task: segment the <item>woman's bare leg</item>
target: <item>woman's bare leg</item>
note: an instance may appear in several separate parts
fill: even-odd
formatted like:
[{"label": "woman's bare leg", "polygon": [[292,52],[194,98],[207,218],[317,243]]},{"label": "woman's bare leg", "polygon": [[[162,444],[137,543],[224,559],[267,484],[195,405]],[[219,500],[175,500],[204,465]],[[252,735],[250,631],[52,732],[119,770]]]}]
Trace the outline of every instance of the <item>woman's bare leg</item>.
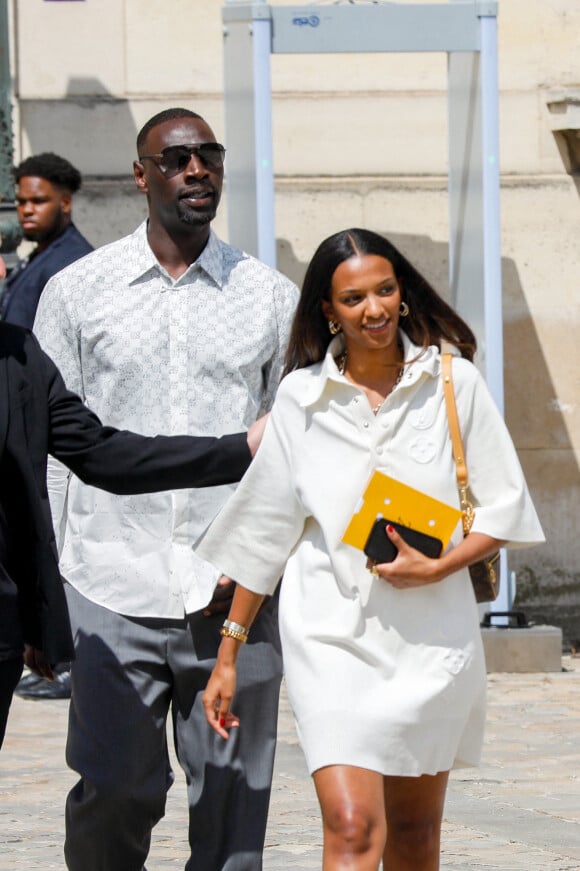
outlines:
[{"label": "woman's bare leg", "polygon": [[322,812],[324,841],[323,858],[323,871],[377,871],[385,847],[386,833],[384,793],[384,777],[376,772],[352,766],[335,765],[319,769],[313,776]]},{"label": "woman's bare leg", "polygon": [[448,777],[448,772],[442,772],[433,776],[427,774],[417,778],[405,777],[384,777],[384,797],[387,825],[387,837],[383,860],[384,871],[438,871],[440,864],[440,835]]}]

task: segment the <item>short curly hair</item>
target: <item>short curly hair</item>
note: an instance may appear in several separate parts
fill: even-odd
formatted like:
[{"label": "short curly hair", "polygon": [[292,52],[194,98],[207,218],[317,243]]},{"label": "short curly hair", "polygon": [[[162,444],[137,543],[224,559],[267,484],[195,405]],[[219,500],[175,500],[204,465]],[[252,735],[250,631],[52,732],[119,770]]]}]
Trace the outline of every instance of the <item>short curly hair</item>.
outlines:
[{"label": "short curly hair", "polygon": [[72,194],[76,193],[81,188],[82,180],[80,172],[66,159],[51,152],[31,156],[22,161],[14,170],[14,177],[16,182],[25,177],[37,177],[42,178]]}]

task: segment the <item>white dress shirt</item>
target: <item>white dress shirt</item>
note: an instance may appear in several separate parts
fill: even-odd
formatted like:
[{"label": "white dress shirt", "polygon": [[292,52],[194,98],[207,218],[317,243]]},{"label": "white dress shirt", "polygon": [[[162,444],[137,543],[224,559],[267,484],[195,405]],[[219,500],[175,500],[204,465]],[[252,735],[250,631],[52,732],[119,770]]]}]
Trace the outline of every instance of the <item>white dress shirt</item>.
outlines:
[{"label": "white dress shirt", "polygon": [[[205,250],[178,280],[173,280],[155,257],[147,241],[146,221],[133,234],[95,251],[51,278],[42,294],[34,329],[43,347],[57,363],[67,384],[108,424],[146,434],[219,435],[241,431],[269,408],[279,381],[298,289],[285,277],[246,254],[220,241],[212,232]],[[211,597],[219,573],[195,555],[194,546],[231,491],[229,486],[120,498],[85,485],[52,460],[49,471],[49,489],[56,530],[61,530],[61,569],[65,578],[89,600],[127,616],[179,617],[204,607]]]}]

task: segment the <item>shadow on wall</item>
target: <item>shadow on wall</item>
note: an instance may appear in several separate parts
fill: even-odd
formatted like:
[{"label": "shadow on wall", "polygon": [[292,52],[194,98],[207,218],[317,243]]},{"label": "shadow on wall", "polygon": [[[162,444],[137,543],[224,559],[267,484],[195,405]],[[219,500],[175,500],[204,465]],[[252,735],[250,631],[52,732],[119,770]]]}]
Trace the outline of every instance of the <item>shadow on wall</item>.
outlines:
[{"label": "shadow on wall", "polygon": [[[136,154],[135,140],[138,131],[128,100],[116,98],[107,91],[100,80],[93,78],[78,78],[69,80],[66,98],[55,100],[22,100],[20,104],[22,127],[32,152],[53,151],[65,157],[78,168],[83,177],[83,186],[74,203],[74,221],[96,248],[133,230],[146,215],[146,199],[136,190],[132,173],[132,162]],[[114,208],[110,208],[113,197]]]},{"label": "shadow on wall", "polygon": [[21,123],[33,153],[43,150],[67,150],[65,156],[85,174],[100,176],[121,176],[130,174],[132,160],[135,154],[135,142],[137,131],[128,100],[118,98],[109,93],[97,78],[69,79],[66,95],[62,99],[46,100],[21,100]]},{"label": "shadow on wall", "polygon": [[[509,565],[517,572],[518,587],[517,604],[532,621],[560,626],[563,630],[565,643],[580,647],[580,540],[577,520],[580,507],[580,473],[567,423],[574,410],[558,397],[544,355],[541,343],[525,302],[514,261],[506,261],[503,270],[504,300],[504,323],[506,419],[513,436],[544,527],[547,543],[539,549],[513,552]],[[559,359],[563,361],[577,359],[576,339],[558,323],[550,328],[558,332],[549,344],[560,349]]]},{"label": "shadow on wall", "polygon": [[[529,620],[562,627],[566,644],[580,647],[580,551],[577,521],[580,504],[580,474],[567,426],[567,409],[559,402],[525,298],[515,262],[511,259],[502,258],[504,337],[505,418],[513,438],[546,535],[546,544],[540,547],[511,551],[508,564],[517,576],[517,596],[515,606],[524,611]],[[428,278],[444,297],[449,300],[448,269],[448,246],[424,236],[412,236],[381,230]],[[278,267],[300,286],[308,265],[295,257],[290,242],[278,239]]]},{"label": "shadow on wall", "polygon": [[565,170],[572,179],[578,193],[580,194],[580,128],[577,126],[572,128],[560,129],[553,129],[552,132]]}]

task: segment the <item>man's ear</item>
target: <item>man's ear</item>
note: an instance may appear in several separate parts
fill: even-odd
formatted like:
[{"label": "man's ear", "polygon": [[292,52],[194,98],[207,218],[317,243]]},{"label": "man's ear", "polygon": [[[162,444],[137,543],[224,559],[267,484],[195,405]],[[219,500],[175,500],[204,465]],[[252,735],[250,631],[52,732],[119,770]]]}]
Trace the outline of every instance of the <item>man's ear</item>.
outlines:
[{"label": "man's ear", "polygon": [[144,168],[142,163],[137,160],[133,161],[133,172],[136,185],[139,191],[143,193],[147,193],[148,189],[145,172]]},{"label": "man's ear", "polygon": [[61,197],[60,204],[62,212],[66,215],[70,215],[72,210],[72,196],[68,191],[63,192]]}]

